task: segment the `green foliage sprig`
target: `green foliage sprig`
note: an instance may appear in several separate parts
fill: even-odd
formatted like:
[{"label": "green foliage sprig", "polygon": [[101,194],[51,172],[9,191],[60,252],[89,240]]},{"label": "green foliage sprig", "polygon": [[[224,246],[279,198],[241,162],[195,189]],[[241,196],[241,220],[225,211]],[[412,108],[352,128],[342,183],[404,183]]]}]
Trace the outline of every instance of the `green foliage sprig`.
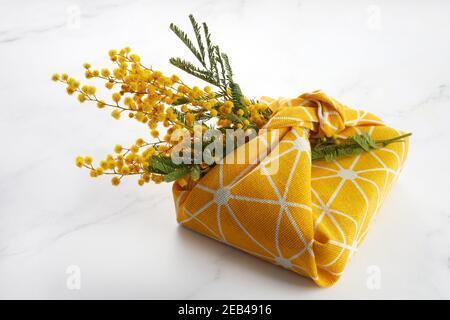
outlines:
[{"label": "green foliage sprig", "polygon": [[201,65],[198,67],[193,63],[181,58],[175,57],[170,58],[170,63],[180,69],[194,76],[213,85],[219,89],[219,95],[233,101],[234,107],[243,110],[246,117],[248,115],[248,111],[244,102],[244,96],[238,84],[233,79],[233,71],[227,54],[221,52],[219,46],[212,43],[208,26],[204,22],[201,27],[193,16],[194,15],[188,15],[194,32],[198,48],[194,44],[194,43],[183,30],[174,24],[170,24],[170,28],[192,53]]},{"label": "green foliage sprig", "polygon": [[190,174],[194,181],[198,180],[202,174],[200,166],[196,164],[189,165],[185,164],[175,164],[170,156],[164,155],[153,155],[150,160],[150,164],[149,168],[150,172],[162,175],[164,176],[164,182],[171,182]]}]

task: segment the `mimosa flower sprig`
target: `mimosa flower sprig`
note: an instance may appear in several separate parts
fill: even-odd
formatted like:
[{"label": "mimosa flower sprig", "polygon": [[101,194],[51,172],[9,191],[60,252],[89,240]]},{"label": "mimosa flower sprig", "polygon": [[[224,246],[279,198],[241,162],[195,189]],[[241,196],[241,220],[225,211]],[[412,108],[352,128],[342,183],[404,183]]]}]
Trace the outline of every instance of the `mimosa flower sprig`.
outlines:
[{"label": "mimosa flower sprig", "polygon": [[[160,72],[141,63],[141,59],[127,47],[118,51],[109,50],[109,58],[115,67],[111,68],[93,69],[89,63],[84,64],[86,79],[96,79],[104,82],[106,88],[113,91],[109,99],[98,97],[96,86],[83,85],[76,79],[66,74],[53,74],[52,79],[65,85],[68,95],[76,95],[80,103],[93,102],[100,109],[109,108],[113,118],[118,120],[124,115],[141,123],[148,127],[150,140],[139,138],[129,147],[115,146],[113,153],[108,155],[95,166],[90,156],[76,158],[76,166],[89,169],[91,178],[110,174],[112,185],[119,185],[123,176],[138,175],[138,184],[143,185],[151,181],[158,183],[164,181],[168,182],[176,180],[183,186],[202,177],[214,164],[204,162],[175,164],[171,158],[171,153],[181,141],[172,134],[177,130],[187,131],[193,137],[197,133],[206,132],[211,126],[225,134],[226,129],[260,130],[273,114],[268,105],[245,97],[235,80],[228,56],[213,43],[206,23],[199,25],[191,14],[189,18],[195,35],[196,46],[186,33],[172,23],[169,27],[191,52],[198,61],[199,66],[180,58],[170,58],[170,63],[182,70],[208,83],[203,89],[185,84],[177,75],[167,76]],[[344,151],[338,151],[344,147],[334,140],[315,144],[316,154],[321,154],[320,158],[328,160],[355,153],[358,147],[345,146]],[[161,126],[165,128],[166,133],[161,136],[160,131]],[[361,141],[359,137],[353,137],[354,142]],[[369,140],[369,147],[376,147]]]},{"label": "mimosa flower sprig", "polygon": [[[139,175],[138,184],[142,185],[150,181],[158,182],[169,181],[191,174],[191,178],[195,180],[208,171],[210,166],[205,164],[193,165],[176,165],[170,162],[170,152],[179,141],[171,140],[171,134],[178,129],[186,130],[192,133],[196,131],[206,131],[210,126],[205,122],[216,119],[215,127],[219,129],[259,129],[266,123],[271,113],[267,105],[244,97],[238,84],[233,81],[233,73],[227,55],[221,52],[218,46],[213,44],[206,24],[201,28],[191,14],[190,20],[195,33],[198,49],[183,31],[172,23],[170,27],[200,62],[201,68],[180,58],[169,59],[171,63],[184,71],[213,85],[214,89],[207,85],[203,89],[188,86],[176,75],[166,76],[161,72],[143,65],[139,56],[131,53],[130,48],[109,51],[110,60],[115,64],[114,68],[93,69],[89,63],[84,64],[86,78],[102,80],[106,88],[114,91],[109,100],[96,97],[96,87],[88,85],[81,85],[79,81],[65,74],[54,74],[51,79],[65,84],[68,95],[77,94],[78,101],[82,103],[87,101],[96,103],[98,109],[110,108],[112,118],[119,119],[125,114],[130,118],[149,126],[151,138],[157,141],[149,141],[139,138],[134,144],[127,148],[117,145],[114,149],[114,155],[108,155],[95,166],[91,157],[76,157],[76,166],[88,168],[92,177],[103,175],[113,175],[112,184],[117,186],[125,175]],[[166,128],[166,133],[162,138],[158,129],[161,125]]]}]

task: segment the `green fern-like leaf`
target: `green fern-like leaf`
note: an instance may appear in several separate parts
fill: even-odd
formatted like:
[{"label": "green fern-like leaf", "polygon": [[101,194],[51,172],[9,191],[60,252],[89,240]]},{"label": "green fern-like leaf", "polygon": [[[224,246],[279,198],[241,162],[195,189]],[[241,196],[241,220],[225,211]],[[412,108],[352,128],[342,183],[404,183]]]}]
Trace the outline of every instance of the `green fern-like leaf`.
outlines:
[{"label": "green fern-like leaf", "polygon": [[185,104],[190,102],[190,100],[186,97],[183,96],[183,97],[178,98],[178,99],[173,102],[172,101],[172,106],[177,106]]},{"label": "green fern-like leaf", "polygon": [[202,39],[201,34],[201,29],[197,22],[192,14],[188,16],[191,22],[195,35],[199,49],[199,52],[201,57],[200,61],[205,68],[206,68],[205,55],[205,50]]},{"label": "green fern-like leaf", "polygon": [[244,97],[241,91],[240,87],[237,83],[231,82],[230,81],[229,85],[232,94],[231,97],[234,105],[236,109],[242,109],[244,112],[244,116],[248,116],[247,111],[245,107],[244,100],[243,102]]},{"label": "green fern-like leaf", "polygon": [[336,140],[331,138],[319,139],[312,139],[311,148],[311,156],[312,160],[318,160],[333,161],[344,157],[357,155],[363,152],[369,152],[369,151],[382,148],[392,143],[405,141],[403,139],[411,135],[411,133],[404,134],[390,139],[382,140],[375,140],[366,132],[343,139],[338,139]]},{"label": "green fern-like leaf", "polygon": [[159,174],[163,176],[165,182],[171,182],[176,180],[187,175],[191,175],[195,179],[199,179],[202,173],[200,168],[198,165],[180,164],[174,164],[170,156],[158,155],[153,155],[150,160],[150,164],[148,170],[153,173]]},{"label": "green fern-like leaf", "polygon": [[203,70],[197,67],[191,63],[187,61],[180,58],[172,58],[169,60],[171,64],[188,73],[211,84],[216,85],[217,85],[216,80],[215,82],[214,76],[211,72],[207,70]]},{"label": "green fern-like leaf", "polygon": [[176,24],[170,23],[170,28],[177,36],[189,49],[199,61],[203,61],[201,53],[196,49],[194,45],[185,32],[175,25]]},{"label": "green fern-like leaf", "polygon": [[173,111],[177,118],[179,122],[181,122],[185,127],[190,128],[190,127],[186,122],[186,120],[185,113],[182,112],[175,108],[173,108]]},{"label": "green fern-like leaf", "polygon": [[203,23],[203,29],[206,42],[208,55],[209,65],[209,70],[212,72],[217,83],[220,81],[216,62],[215,57],[215,50],[211,40],[211,35],[209,31],[208,27],[206,23]]},{"label": "green fern-like leaf", "polygon": [[149,171],[155,173],[164,175],[169,173],[181,167],[179,166],[181,165],[174,164],[170,156],[158,155],[154,155],[150,158],[150,162]]},{"label": "green fern-like leaf", "polygon": [[222,84],[222,89],[226,94],[226,84],[227,86],[226,79],[226,72],[222,55],[218,46],[216,46],[214,47],[215,51],[215,57],[216,65],[220,65],[221,79],[219,75],[221,86]]},{"label": "green fern-like leaf", "polygon": [[164,181],[167,182],[172,182],[191,173],[192,169],[191,167],[187,166],[183,166],[178,168],[177,168],[170,172],[164,176]]},{"label": "green fern-like leaf", "polygon": [[[171,58],[170,63],[180,69],[192,75],[217,87],[218,91],[215,97],[233,101],[235,107],[235,111],[241,109],[244,111],[244,116],[248,117],[248,112],[241,89],[238,84],[234,82],[233,78],[234,74],[228,56],[219,49],[219,46],[212,44],[211,37],[207,24],[203,23],[201,27],[191,14],[189,17],[195,36],[198,49],[189,38],[186,33],[173,24],[170,25],[171,30],[175,33],[194,55],[200,63],[201,68],[188,61],[178,58]],[[205,61],[207,56],[209,61]],[[203,38],[202,35],[202,28],[203,26]]]},{"label": "green fern-like leaf", "polygon": [[221,56],[223,59],[225,67],[226,74],[226,78],[229,83],[233,83],[233,73],[229,60],[228,56],[224,53],[222,53]]}]

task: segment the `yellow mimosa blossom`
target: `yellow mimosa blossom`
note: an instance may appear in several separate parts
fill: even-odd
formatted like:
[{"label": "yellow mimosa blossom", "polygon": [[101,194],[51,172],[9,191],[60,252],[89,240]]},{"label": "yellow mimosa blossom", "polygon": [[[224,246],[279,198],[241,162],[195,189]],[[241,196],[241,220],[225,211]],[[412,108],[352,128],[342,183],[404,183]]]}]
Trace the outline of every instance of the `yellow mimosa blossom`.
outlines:
[{"label": "yellow mimosa blossom", "polygon": [[116,177],[113,177],[111,180],[112,185],[117,186],[120,184],[120,178]]},{"label": "yellow mimosa blossom", "polygon": [[114,149],[115,152],[119,154],[121,153],[123,149],[122,146],[123,145],[117,144]]},{"label": "yellow mimosa blossom", "polygon": [[84,158],[80,156],[77,156],[75,162],[76,160],[76,165],[81,168],[84,164]]},{"label": "yellow mimosa blossom", "polygon": [[114,110],[111,112],[111,116],[116,119],[118,119],[116,120],[120,119],[121,114],[120,111],[116,110]]},{"label": "yellow mimosa blossom", "polygon": [[120,101],[121,97],[120,93],[116,93],[118,92],[114,93],[113,92],[112,99],[113,101],[117,103]]},{"label": "yellow mimosa blossom", "polygon": [[[79,81],[64,73],[52,75],[52,80],[67,84],[66,90],[69,95],[76,93],[77,98],[80,102],[93,101],[99,109],[111,108],[111,116],[115,119],[120,120],[122,112],[126,111],[129,119],[134,119],[150,128],[150,137],[158,141],[148,143],[142,138],[137,139],[134,144],[127,148],[118,145],[114,146],[115,157],[109,155],[94,168],[92,157],[77,158],[76,165],[80,167],[86,166],[93,178],[103,174],[117,175],[120,179],[123,175],[138,174],[138,185],[152,181],[158,183],[162,181],[164,177],[159,174],[152,174],[148,171],[150,158],[162,154],[169,155],[172,147],[181,141],[182,137],[178,139],[172,139],[173,130],[182,129],[192,133],[203,133],[209,128],[201,124],[204,118],[217,118],[219,127],[230,128],[228,127],[240,128],[251,125],[251,121],[255,121],[259,124],[263,124],[263,109],[256,104],[249,107],[250,118],[234,123],[224,117],[233,112],[235,106],[231,100],[231,90],[226,90],[227,98],[216,98],[212,86],[206,86],[202,89],[196,86],[190,87],[181,81],[177,75],[166,76],[160,71],[144,67],[139,56],[131,52],[130,48],[126,47],[120,50],[110,50],[108,54],[111,61],[115,64],[115,68],[94,68],[88,63],[84,64],[86,78],[104,81],[105,87],[110,90],[114,90],[109,99],[101,99],[96,97],[97,90],[95,86],[86,84],[81,85]],[[160,140],[159,128],[160,124],[167,129]],[[235,115],[242,117],[245,113],[239,108]],[[113,185],[118,185],[120,180],[114,179]],[[201,168],[205,173],[210,168]]]},{"label": "yellow mimosa blossom", "polygon": [[153,138],[157,138],[159,136],[159,132],[156,130],[151,130],[151,135]]},{"label": "yellow mimosa blossom", "polygon": [[93,160],[92,157],[88,156],[87,155],[84,159],[84,163],[88,165],[91,165]]}]

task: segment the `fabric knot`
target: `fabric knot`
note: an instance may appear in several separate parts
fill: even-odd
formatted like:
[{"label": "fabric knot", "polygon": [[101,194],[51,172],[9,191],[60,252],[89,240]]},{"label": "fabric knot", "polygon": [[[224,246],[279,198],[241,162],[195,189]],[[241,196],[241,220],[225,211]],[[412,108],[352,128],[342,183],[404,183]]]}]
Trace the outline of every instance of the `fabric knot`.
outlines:
[{"label": "fabric knot", "polygon": [[303,127],[317,133],[321,136],[332,137],[338,134],[346,128],[346,113],[354,111],[348,108],[319,90],[309,93],[305,93],[294,99],[289,99],[281,98],[277,100],[265,97],[261,98],[262,102],[268,103],[274,113],[265,127],[265,129],[277,129],[295,127]]}]

